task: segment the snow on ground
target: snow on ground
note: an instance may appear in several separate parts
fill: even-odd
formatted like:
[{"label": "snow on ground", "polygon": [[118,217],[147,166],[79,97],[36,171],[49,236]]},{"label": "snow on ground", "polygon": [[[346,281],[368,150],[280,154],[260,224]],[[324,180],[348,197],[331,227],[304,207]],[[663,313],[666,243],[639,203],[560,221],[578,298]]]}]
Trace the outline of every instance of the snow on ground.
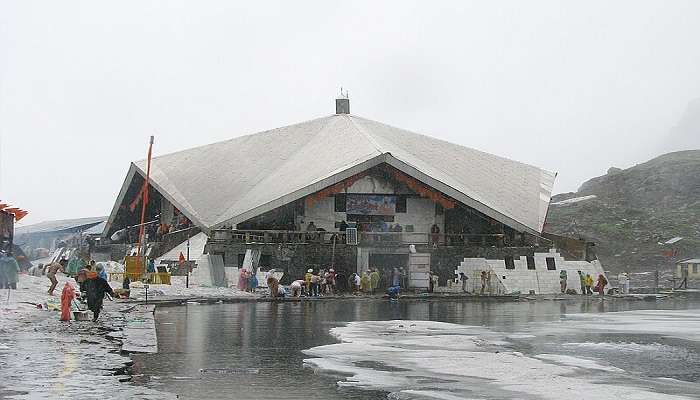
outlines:
[{"label": "snow on ground", "polygon": [[563,334],[582,331],[618,333],[641,333],[671,337],[686,340],[700,342],[700,314],[693,310],[639,310],[619,312],[567,314],[565,318],[558,322],[553,322],[533,326],[532,332],[537,332],[551,334]]},{"label": "snow on ground", "polygon": [[550,205],[559,206],[568,205],[591,199],[597,198],[597,196],[595,195],[586,195],[588,196],[577,197],[560,201],[556,202],[550,203]]},{"label": "snow on ground", "polygon": [[[59,282],[52,296],[47,293],[50,283],[49,279],[45,276],[34,276],[21,274],[16,290],[0,290],[0,325],[7,326],[21,319],[43,311],[37,308],[36,304],[47,305],[51,308],[60,306],[61,293],[66,282],[70,282],[77,290],[78,285],[75,280],[63,274],[59,273],[56,278]],[[185,287],[185,277],[176,276],[171,279],[173,285],[149,285],[149,299],[185,297],[214,298],[252,297],[257,295],[241,291],[235,287],[227,288],[206,287],[193,284],[189,288]],[[132,282],[131,287],[131,298],[139,300],[145,298],[145,290],[141,282]],[[121,282],[111,281],[110,284],[114,289],[122,287]]]},{"label": "snow on ground", "polygon": [[[186,277],[182,276],[171,276],[171,285],[153,284],[148,284],[148,295],[149,299],[168,298],[188,298],[192,297],[201,298],[224,298],[253,297],[262,295],[262,291],[258,290],[257,294],[242,291],[235,287],[211,287],[198,285],[191,278],[189,288],[186,285]],[[131,299],[144,300],[146,295],[144,285],[140,282],[133,282],[130,287],[131,291],[130,296]],[[110,282],[113,287],[120,284],[117,282]]]},{"label": "snow on ground", "polygon": [[[341,343],[315,347],[304,352],[313,358],[304,359],[305,365],[320,373],[348,377],[337,384],[364,389],[391,391],[390,398],[401,399],[511,398],[528,399],[586,399],[649,400],[656,399],[675,400],[697,398],[662,393],[667,381],[647,378],[641,386],[637,378],[621,369],[610,366],[599,360],[554,354],[536,354],[529,356],[513,350],[507,343],[507,335],[481,327],[426,321],[363,321],[349,323],[346,327],[332,328],[331,332]],[[695,395],[700,394],[700,388],[692,385],[689,390]]]},{"label": "snow on ground", "polygon": [[78,287],[74,280],[60,273],[57,277],[58,283],[52,297],[47,292],[51,283],[45,275],[39,277],[22,274],[20,274],[18,285],[16,290],[0,290],[0,325],[7,326],[16,322],[21,318],[25,318],[42,311],[37,308],[36,304],[49,305],[56,305],[60,306],[60,296],[65,283],[70,282],[74,287]]}]

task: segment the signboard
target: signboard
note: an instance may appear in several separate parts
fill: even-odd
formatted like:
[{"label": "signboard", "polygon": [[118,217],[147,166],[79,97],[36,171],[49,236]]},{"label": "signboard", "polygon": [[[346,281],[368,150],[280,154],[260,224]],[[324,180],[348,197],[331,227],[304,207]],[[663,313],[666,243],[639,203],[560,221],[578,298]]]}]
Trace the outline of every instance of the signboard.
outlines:
[{"label": "signboard", "polygon": [[130,276],[139,276],[143,275],[145,271],[143,263],[143,257],[139,256],[125,256],[125,265],[126,273]]},{"label": "signboard", "polygon": [[385,215],[390,216],[395,214],[396,208],[396,196],[390,195],[364,195],[348,194],[346,201],[346,210],[347,214],[366,215]]}]

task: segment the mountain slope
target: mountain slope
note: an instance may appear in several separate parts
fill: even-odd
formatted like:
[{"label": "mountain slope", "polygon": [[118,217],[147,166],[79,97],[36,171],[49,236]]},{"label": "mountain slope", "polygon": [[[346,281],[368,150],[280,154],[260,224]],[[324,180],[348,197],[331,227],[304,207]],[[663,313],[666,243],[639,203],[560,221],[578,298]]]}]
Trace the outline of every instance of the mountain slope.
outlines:
[{"label": "mountain slope", "polygon": [[[647,271],[671,266],[677,259],[700,256],[700,150],[690,150],[666,154],[625,170],[611,168],[606,175],[594,178],[584,183],[577,192],[557,195],[553,197],[544,231],[584,238],[595,242],[598,255],[606,269],[614,271],[626,270],[637,271]],[[678,236],[685,238],[671,246],[658,244]],[[586,199],[555,204],[564,200],[594,195]],[[677,249],[675,257],[669,257],[663,253]]]}]

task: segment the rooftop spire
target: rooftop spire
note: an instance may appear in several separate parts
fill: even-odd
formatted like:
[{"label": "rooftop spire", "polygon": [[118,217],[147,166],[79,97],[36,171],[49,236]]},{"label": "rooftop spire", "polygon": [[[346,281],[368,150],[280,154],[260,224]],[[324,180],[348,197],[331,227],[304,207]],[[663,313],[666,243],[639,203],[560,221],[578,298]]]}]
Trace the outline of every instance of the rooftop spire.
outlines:
[{"label": "rooftop spire", "polygon": [[350,114],[349,95],[346,89],[344,93],[342,86],[340,89],[340,94],[336,100],[336,114]]}]

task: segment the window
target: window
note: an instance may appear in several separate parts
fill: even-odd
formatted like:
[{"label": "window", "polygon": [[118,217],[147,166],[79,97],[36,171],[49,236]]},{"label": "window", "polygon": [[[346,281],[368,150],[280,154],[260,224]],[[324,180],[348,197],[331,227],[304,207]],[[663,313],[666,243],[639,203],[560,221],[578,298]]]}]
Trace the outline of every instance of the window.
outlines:
[{"label": "window", "polygon": [[546,260],[547,269],[550,270],[556,270],[556,268],[555,259],[552,257],[547,257]]},{"label": "window", "polygon": [[694,264],[693,265],[693,273],[696,274],[697,274],[700,266],[700,264],[696,264],[698,263]]},{"label": "window", "polygon": [[398,213],[405,213],[407,212],[406,197],[405,195],[398,195],[396,199],[396,203],[395,212]]},{"label": "window", "polygon": [[344,194],[336,194],[334,197],[334,204],[335,202],[334,211],[337,212],[345,212],[346,210],[346,195]]},{"label": "window", "polygon": [[511,270],[515,269],[513,256],[505,256],[504,260],[505,266],[506,269]]},{"label": "window", "polygon": [[528,256],[526,257],[527,265],[527,269],[530,270],[535,270],[535,261],[534,256]]}]

